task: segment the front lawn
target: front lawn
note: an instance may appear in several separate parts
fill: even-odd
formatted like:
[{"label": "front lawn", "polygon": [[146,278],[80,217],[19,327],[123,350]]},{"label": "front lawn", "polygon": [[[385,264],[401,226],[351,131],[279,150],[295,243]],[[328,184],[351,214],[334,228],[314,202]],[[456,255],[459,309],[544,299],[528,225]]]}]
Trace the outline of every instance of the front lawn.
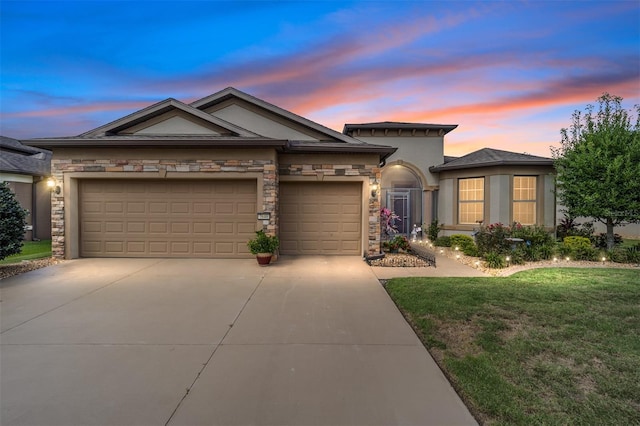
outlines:
[{"label": "front lawn", "polygon": [[20,262],[23,260],[31,260],[52,256],[51,245],[51,240],[43,240],[39,241],[25,241],[20,254],[9,256],[3,260],[0,261],[0,265],[16,263]]},{"label": "front lawn", "polygon": [[496,278],[402,278],[390,280],[386,286],[389,293],[480,422],[487,424],[573,424],[606,425],[640,424],[640,271],[615,269],[548,268],[525,271],[508,277]]}]

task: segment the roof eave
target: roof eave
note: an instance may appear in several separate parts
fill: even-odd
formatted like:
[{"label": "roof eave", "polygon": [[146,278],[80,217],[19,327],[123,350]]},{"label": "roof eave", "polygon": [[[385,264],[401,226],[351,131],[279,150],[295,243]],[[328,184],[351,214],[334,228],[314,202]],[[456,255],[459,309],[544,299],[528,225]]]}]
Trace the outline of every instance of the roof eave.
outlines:
[{"label": "roof eave", "polygon": [[286,145],[287,140],[263,139],[259,138],[238,140],[239,139],[230,139],[208,140],[204,139],[192,140],[171,139],[161,140],[152,138],[131,140],[127,139],[120,140],[114,139],[107,140],[82,138],[84,139],[36,139],[22,142],[26,145],[50,149],[59,148],[109,148],[113,147],[140,148],[156,147],[169,148],[201,148],[205,147],[228,148],[251,148],[282,147]]},{"label": "roof eave", "polygon": [[553,160],[540,160],[538,161],[503,161],[489,162],[477,164],[468,164],[456,166],[457,165],[450,165],[450,163],[446,163],[442,166],[433,166],[429,168],[429,172],[436,173],[446,171],[451,171],[465,169],[479,168],[497,166],[546,166],[553,167]]}]

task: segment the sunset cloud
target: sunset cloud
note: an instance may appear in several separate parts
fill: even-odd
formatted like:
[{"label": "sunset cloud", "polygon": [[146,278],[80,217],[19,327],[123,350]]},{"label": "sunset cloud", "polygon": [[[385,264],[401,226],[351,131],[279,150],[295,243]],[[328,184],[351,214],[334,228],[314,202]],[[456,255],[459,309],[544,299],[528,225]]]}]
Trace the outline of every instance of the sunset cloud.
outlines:
[{"label": "sunset cloud", "polygon": [[238,5],[216,2],[149,2],[116,9],[99,2],[41,3],[5,1],[0,19],[3,40],[2,53],[1,134],[21,138],[79,134],[171,96],[188,103],[230,85],[340,131],[345,122],[400,121],[460,124],[446,139],[447,154],[459,156],[482,145],[546,155],[550,144],[557,143],[559,128],[566,126],[574,109],[582,109],[605,91],[624,97],[627,106],[640,102],[640,5],[630,1],[582,2],[457,2],[405,2],[401,3],[363,2],[275,2]]}]

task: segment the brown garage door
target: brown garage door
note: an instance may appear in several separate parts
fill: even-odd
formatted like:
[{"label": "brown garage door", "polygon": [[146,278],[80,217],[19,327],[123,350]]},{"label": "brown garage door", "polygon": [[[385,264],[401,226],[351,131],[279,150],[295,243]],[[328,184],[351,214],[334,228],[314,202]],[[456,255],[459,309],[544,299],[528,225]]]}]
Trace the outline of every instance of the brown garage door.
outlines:
[{"label": "brown garage door", "polygon": [[282,182],[280,186],[280,224],[281,254],[319,254],[342,255],[361,255],[361,224],[362,218],[361,183],[323,182]]},{"label": "brown garage door", "polygon": [[245,242],[252,237],[256,224],[256,182],[251,180],[209,180],[205,181],[169,180],[83,180],[79,186],[80,212],[80,255],[84,257],[191,257],[218,258],[249,257]]}]

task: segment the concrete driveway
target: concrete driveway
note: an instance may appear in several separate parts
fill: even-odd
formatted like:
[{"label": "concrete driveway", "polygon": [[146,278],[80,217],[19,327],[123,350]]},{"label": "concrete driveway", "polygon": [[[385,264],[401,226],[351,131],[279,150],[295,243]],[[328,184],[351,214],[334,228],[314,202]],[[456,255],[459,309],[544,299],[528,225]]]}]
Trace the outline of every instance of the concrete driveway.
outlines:
[{"label": "concrete driveway", "polygon": [[254,260],[98,259],[73,260],[1,281],[0,396],[2,425],[393,425],[455,425],[476,423],[386,293],[369,267],[356,257],[286,257],[266,268],[258,267]]}]

